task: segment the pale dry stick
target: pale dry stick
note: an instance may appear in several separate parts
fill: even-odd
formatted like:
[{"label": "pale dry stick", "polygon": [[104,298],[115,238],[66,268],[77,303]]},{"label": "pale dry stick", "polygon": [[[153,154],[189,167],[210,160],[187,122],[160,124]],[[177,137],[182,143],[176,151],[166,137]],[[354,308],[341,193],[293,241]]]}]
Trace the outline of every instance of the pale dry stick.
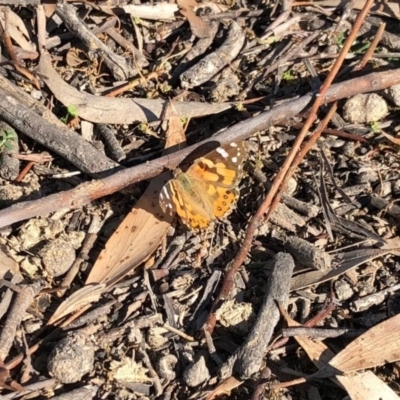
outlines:
[{"label": "pale dry stick", "polygon": [[371,58],[372,57],[375,50],[382,37],[386,27],[386,23],[381,23],[370,46],[364,55],[360,63],[352,70],[355,71],[359,71],[363,69],[367,63]]},{"label": "pale dry stick", "polygon": [[190,342],[194,342],[195,340],[193,337],[186,334],[166,323],[163,326],[163,327],[171,332],[175,333],[175,334],[180,336]]},{"label": "pale dry stick", "polygon": [[207,331],[212,334],[216,322],[215,311],[224,299],[228,296],[235,284],[235,275],[244,261],[251,247],[255,231],[261,221],[264,223],[263,216],[269,208],[273,199],[277,192],[293,160],[311,125],[316,118],[316,113],[323,102],[328,89],[332,83],[340,68],[343,63],[348,52],[374,0],[367,0],[362,10],[359,14],[348,37],[345,42],[343,48],[324,83],[321,87],[302,130],[298,136],[293,147],[284,164],[276,177],[268,195],[249,223],[243,243],[240,249],[227,272],[219,295],[207,320]]}]

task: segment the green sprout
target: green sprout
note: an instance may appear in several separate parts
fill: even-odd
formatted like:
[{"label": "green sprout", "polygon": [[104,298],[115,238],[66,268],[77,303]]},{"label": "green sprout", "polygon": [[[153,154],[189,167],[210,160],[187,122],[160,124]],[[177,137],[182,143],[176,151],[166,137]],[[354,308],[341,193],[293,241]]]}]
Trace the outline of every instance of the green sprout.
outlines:
[{"label": "green sprout", "polygon": [[7,149],[12,150],[16,141],[17,141],[17,136],[14,130],[2,130],[4,131],[0,131],[0,164],[1,162],[1,156],[3,152]]},{"label": "green sprout", "polygon": [[0,154],[5,149],[12,149],[13,147],[14,142],[17,140],[17,136],[14,130],[5,130],[1,132],[0,133]]},{"label": "green sprout", "polygon": [[67,108],[67,114],[59,119],[65,124],[70,120],[68,119],[72,119],[78,116],[78,110],[76,106],[74,105],[69,105]]},{"label": "green sprout", "polygon": [[237,111],[241,112],[245,110],[243,103],[239,102],[238,102],[235,107]]},{"label": "green sprout", "polygon": [[342,47],[344,43],[346,38],[345,37],[344,32],[338,32],[336,35],[336,44],[340,47]]},{"label": "green sprout", "polygon": [[284,81],[289,82],[293,80],[294,78],[292,70],[288,70],[283,73],[282,78]]},{"label": "green sprout", "polygon": [[373,132],[378,133],[382,130],[381,129],[378,122],[374,121],[372,122],[371,122],[370,126],[373,131]]},{"label": "green sprout", "polygon": [[366,50],[370,47],[371,43],[369,42],[364,42],[366,43],[362,43],[358,48],[353,50],[353,53],[356,54],[361,54],[365,53]]}]

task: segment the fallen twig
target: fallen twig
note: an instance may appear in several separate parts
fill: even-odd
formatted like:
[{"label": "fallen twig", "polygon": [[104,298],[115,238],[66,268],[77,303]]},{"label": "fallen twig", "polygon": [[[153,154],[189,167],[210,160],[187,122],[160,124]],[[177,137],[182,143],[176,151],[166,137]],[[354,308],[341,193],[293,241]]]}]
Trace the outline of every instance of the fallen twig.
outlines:
[{"label": "fallen twig", "polygon": [[[51,195],[35,201],[23,202],[0,211],[0,228],[4,227],[16,222],[35,216],[47,214],[63,208],[77,209],[96,199],[116,192],[134,183],[154,177],[167,169],[174,169],[195,150],[207,144],[215,147],[219,145],[225,146],[233,141],[243,140],[257,132],[268,128],[279,122],[296,115],[304,110],[310,103],[313,95],[309,94],[290,102],[283,104],[271,110],[237,124],[216,136],[174,153],[140,165],[120,171],[111,176],[98,181],[83,184],[71,190]],[[323,102],[328,103],[360,93],[385,89],[396,84],[400,83],[400,69],[396,69],[367,75],[334,85],[328,90]]]}]

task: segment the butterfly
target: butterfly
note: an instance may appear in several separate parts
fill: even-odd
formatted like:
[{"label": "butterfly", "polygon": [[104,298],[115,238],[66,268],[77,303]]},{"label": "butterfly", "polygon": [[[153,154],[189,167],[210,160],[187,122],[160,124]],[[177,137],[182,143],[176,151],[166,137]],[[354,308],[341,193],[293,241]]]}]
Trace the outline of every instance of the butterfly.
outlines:
[{"label": "butterfly", "polygon": [[179,168],[174,171],[174,178],[168,181],[161,191],[159,197],[159,203],[162,210],[171,215],[175,212],[181,218],[182,222],[192,230],[199,230],[207,228],[210,224],[218,218],[222,218],[230,212],[239,195],[238,185],[242,177],[244,159],[247,153],[244,142],[236,143],[232,142],[225,147],[219,147],[205,156],[198,159],[184,172]]}]

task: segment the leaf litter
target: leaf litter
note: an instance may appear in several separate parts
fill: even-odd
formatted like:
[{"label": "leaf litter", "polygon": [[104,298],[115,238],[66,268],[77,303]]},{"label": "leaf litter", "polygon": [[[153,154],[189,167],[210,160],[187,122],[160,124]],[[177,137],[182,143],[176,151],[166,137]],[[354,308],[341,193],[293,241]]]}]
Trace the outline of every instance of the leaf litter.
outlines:
[{"label": "leaf litter", "polygon": [[[199,3],[189,0],[135,4],[125,0],[115,4],[79,1],[61,5],[5,2],[0,14],[3,41],[1,66],[0,135],[0,259],[2,263],[2,328],[0,336],[2,398],[12,398],[17,391],[38,399],[46,392],[91,398],[132,399],[138,398],[215,399],[309,398],[397,399],[399,306],[398,283],[400,245],[397,197],[400,193],[400,168],[395,110],[400,104],[398,4],[390,1],[362,16],[360,34],[344,55],[345,40],[370,2],[333,2]],[[183,166],[219,146],[247,139],[246,176],[240,185],[241,196],[233,213],[211,230],[194,234],[160,210],[157,196],[177,165]],[[310,149],[292,177],[293,186],[280,195],[282,202],[268,221],[261,219],[248,247],[249,222],[261,205],[307,117],[312,97],[324,82],[336,59],[345,56],[326,103],[339,102],[316,147]],[[288,326],[302,325],[309,328],[310,337],[279,338],[285,319]],[[246,248],[239,273],[229,275],[232,260]],[[295,268],[292,278],[282,278],[284,268],[275,268],[283,258]],[[347,333],[312,338],[312,327]],[[328,110],[322,107],[316,115],[319,124]],[[283,300],[287,307],[278,310],[275,302]],[[185,147],[200,143],[199,149]]]}]

